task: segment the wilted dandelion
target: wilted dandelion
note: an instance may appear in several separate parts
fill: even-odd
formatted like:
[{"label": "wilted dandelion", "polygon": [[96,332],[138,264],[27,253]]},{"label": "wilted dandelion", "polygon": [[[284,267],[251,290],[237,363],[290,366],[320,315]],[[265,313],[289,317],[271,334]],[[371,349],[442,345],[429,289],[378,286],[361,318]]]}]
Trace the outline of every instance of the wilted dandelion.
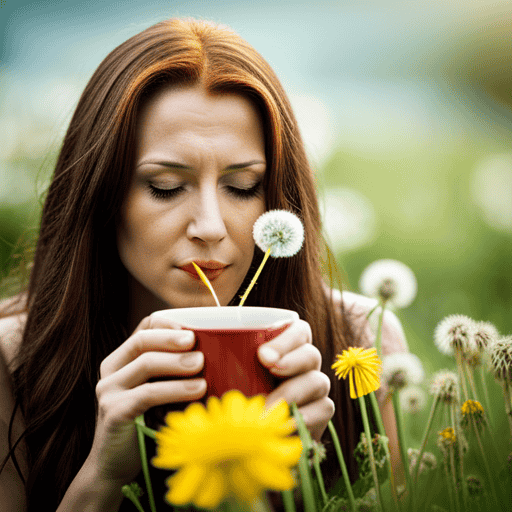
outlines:
[{"label": "wilted dandelion", "polygon": [[400,403],[402,410],[406,412],[411,414],[415,414],[424,409],[426,402],[426,393],[421,387],[417,386],[410,385],[401,390],[400,395]]},{"label": "wilted dandelion", "polygon": [[423,366],[420,359],[414,354],[407,352],[402,353],[394,353],[383,357],[382,362],[382,379],[387,383],[390,388],[401,389],[411,384],[420,384],[424,378],[424,373]]},{"label": "wilted dandelion", "polygon": [[499,339],[490,344],[487,348],[490,360],[490,367],[496,379],[510,383],[512,382],[512,336],[506,336]]},{"label": "wilted dandelion", "polygon": [[327,457],[327,453],[326,448],[324,444],[313,439],[312,441],[312,445],[309,451],[308,458],[311,468],[316,463],[320,464]]},{"label": "wilted dandelion", "polygon": [[260,265],[242,298],[239,306],[243,305],[249,293],[255,284],[269,256],[278,257],[292,257],[301,249],[304,239],[304,228],[300,219],[293,212],[282,210],[271,210],[262,214],[256,221],[253,227],[253,237],[257,246],[266,253]]},{"label": "wilted dandelion", "polygon": [[462,354],[470,354],[476,350],[476,342],[474,337],[475,329],[475,322],[470,318],[464,315],[450,315],[442,320],[437,326],[434,333],[434,341],[438,349],[444,354],[449,356],[454,355],[455,349]]},{"label": "wilted dandelion", "polygon": [[448,427],[438,433],[437,446],[445,453],[447,449],[455,445],[457,438],[453,427]]},{"label": "wilted dandelion", "polygon": [[430,390],[433,395],[437,395],[444,402],[448,404],[454,403],[458,401],[458,375],[452,371],[446,370],[442,370],[435,373],[432,379]]},{"label": "wilted dandelion", "polygon": [[417,292],[417,283],[416,278],[412,270],[406,265],[400,261],[389,259],[382,259],[371,263],[362,273],[359,284],[360,289],[364,295],[380,299],[383,302],[397,308],[404,308],[410,305],[416,296]]},{"label": "wilted dandelion", "polygon": [[483,495],[484,491],[484,487],[480,479],[476,476],[472,475],[467,475],[466,482],[468,493],[471,497],[477,497]]},{"label": "wilted dandelion", "polygon": [[330,367],[335,370],[335,375],[339,378],[344,378],[349,377],[350,389],[350,397],[354,399],[365,395],[377,390],[380,386],[379,376],[381,369],[381,362],[374,348],[367,349],[350,347],[348,350],[343,350],[342,355],[336,355],[337,361]]},{"label": "wilted dandelion", "polygon": [[[366,436],[363,431],[360,435],[360,440],[354,451],[354,455],[357,461],[359,470],[359,476],[364,477],[369,476],[371,473],[368,444]],[[385,445],[388,441],[388,438],[382,437],[378,434],[374,434],[372,441],[373,455],[374,453],[376,467],[379,469],[383,469],[386,464],[386,450]]]},{"label": "wilted dandelion", "polygon": [[303,447],[298,436],[289,436],[296,428],[295,423],[290,416],[288,405],[282,401],[266,411],[264,397],[260,395],[248,399],[236,389],[226,393],[221,399],[210,397],[205,408],[200,402],[191,403],[184,412],[170,412],[166,418],[166,425],[156,434],[157,453],[152,462],[154,466],[164,469],[178,470],[167,481],[169,488],[166,498],[169,503],[180,506],[190,503],[201,508],[215,508],[228,497],[233,496],[244,502],[249,503],[258,498],[265,489],[286,490],[294,488],[295,482],[290,469],[298,463]]},{"label": "wilted dandelion", "polygon": [[[420,464],[419,463],[418,474],[426,472],[426,471],[435,469],[437,466],[437,460],[434,454],[430,452],[423,452]],[[409,466],[409,471],[412,476],[416,468],[418,462],[419,450],[411,448],[410,447],[407,451]]]}]

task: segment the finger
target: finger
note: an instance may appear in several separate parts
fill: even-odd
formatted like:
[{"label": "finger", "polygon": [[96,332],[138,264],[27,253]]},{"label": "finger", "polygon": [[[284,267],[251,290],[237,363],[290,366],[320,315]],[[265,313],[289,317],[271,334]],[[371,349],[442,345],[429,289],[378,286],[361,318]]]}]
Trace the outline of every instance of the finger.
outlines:
[{"label": "finger", "polygon": [[173,351],[183,351],[191,349],[194,343],[194,335],[193,331],[187,330],[178,330],[166,328],[156,328],[148,330],[141,330],[135,333],[119,347],[102,361],[100,368],[100,377],[103,378],[114,373],[144,353],[154,351],[172,352]]},{"label": "finger", "polygon": [[328,396],[330,389],[330,379],[322,372],[313,370],[288,379],[284,381],[268,395],[266,401],[267,405],[271,405],[280,399],[284,399],[289,404],[295,403],[300,407]]},{"label": "finger", "polygon": [[307,343],[281,357],[276,364],[272,365],[269,369],[271,373],[279,377],[290,377],[313,370],[320,370],[322,358],[319,350],[314,345]]},{"label": "finger", "polygon": [[302,320],[297,320],[290,325],[286,330],[275,338],[260,346],[258,350],[258,357],[263,365],[269,367],[277,363],[281,357],[302,345],[307,343],[312,344],[312,336],[310,324]]},{"label": "finger", "polygon": [[132,421],[138,416],[144,413],[152,407],[172,403],[185,402],[198,400],[206,393],[207,387],[205,379],[200,378],[196,379],[188,379],[169,381],[163,381],[147,383],[130,390],[119,393],[110,393],[99,399],[98,402],[100,412],[107,422],[115,423],[126,421]]},{"label": "finger", "polygon": [[328,397],[326,397],[298,408],[298,410],[302,415],[304,422],[314,440],[320,440],[329,421],[334,416],[335,408],[334,402]]},{"label": "finger", "polygon": [[178,329],[178,330],[183,328],[180,324],[167,318],[161,311],[157,311],[146,317],[139,323],[134,332],[135,333],[141,330],[154,329]]},{"label": "finger", "polygon": [[203,368],[204,362],[204,356],[202,352],[195,351],[193,352],[176,353],[156,352],[146,352],[116,372],[101,380],[100,381],[102,387],[109,388],[113,386],[124,389],[132,389],[145,383],[151,378],[174,377],[180,376],[180,377],[193,375],[199,372]]}]

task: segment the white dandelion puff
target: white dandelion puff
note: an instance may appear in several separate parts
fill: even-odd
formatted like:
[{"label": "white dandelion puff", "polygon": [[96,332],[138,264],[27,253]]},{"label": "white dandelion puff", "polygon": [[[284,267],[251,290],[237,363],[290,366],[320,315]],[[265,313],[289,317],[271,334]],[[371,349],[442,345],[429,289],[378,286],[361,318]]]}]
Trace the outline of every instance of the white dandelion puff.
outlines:
[{"label": "white dandelion puff", "polygon": [[271,210],[262,214],[256,221],[253,227],[253,236],[256,244],[265,254],[261,263],[240,301],[239,306],[243,305],[249,293],[254,286],[269,256],[278,257],[292,257],[301,249],[304,239],[304,228],[300,219],[293,212],[282,210]]},{"label": "white dandelion puff", "polygon": [[434,374],[432,380],[430,388],[430,392],[435,396],[437,395],[443,401],[449,404],[454,403],[458,401],[459,391],[458,375],[452,371],[446,370],[440,370]]},{"label": "white dandelion puff", "polygon": [[375,261],[365,268],[361,276],[359,284],[360,289],[363,294],[372,297],[377,298],[397,308],[404,308],[410,305],[416,296],[417,292],[417,280],[412,270],[406,265],[400,261],[389,259],[384,259]]},{"label": "white dandelion puff", "polygon": [[439,351],[446,355],[454,355],[455,350],[459,350],[464,355],[472,355],[477,349],[475,338],[475,322],[470,318],[464,315],[450,315],[442,320],[436,327],[434,334],[434,341]]},{"label": "white dandelion puff", "polygon": [[261,250],[265,253],[270,247],[270,255],[274,257],[290,257],[294,255],[301,249],[304,238],[304,231],[303,224],[297,216],[290,211],[280,210],[270,210],[259,217],[256,221],[253,227],[253,236],[256,243]]},{"label": "white dandelion puff", "polygon": [[419,412],[425,408],[426,402],[426,393],[420,386],[410,385],[401,390],[400,395],[400,403],[402,410],[406,412],[411,414],[415,414]]},{"label": "white dandelion puff", "polygon": [[496,379],[503,381],[512,382],[512,336],[506,336],[500,338],[492,343],[487,347],[487,351],[490,361],[490,368]]},{"label": "white dandelion puff", "polygon": [[408,385],[421,383],[424,378],[424,370],[420,359],[416,355],[409,352],[395,353],[384,356],[382,360],[382,380],[387,383],[390,388],[401,389]]},{"label": "white dandelion puff", "polygon": [[484,321],[475,323],[475,331],[474,335],[477,348],[481,351],[485,351],[488,346],[499,339],[500,335],[496,327],[492,323]]}]

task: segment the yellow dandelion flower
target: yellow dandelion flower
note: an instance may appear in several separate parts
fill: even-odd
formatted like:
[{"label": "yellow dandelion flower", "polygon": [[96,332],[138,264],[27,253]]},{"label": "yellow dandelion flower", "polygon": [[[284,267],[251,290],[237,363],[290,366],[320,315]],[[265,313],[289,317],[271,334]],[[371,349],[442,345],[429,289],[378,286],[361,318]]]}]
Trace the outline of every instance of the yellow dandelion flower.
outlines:
[{"label": "yellow dandelion flower", "polygon": [[483,425],[484,415],[484,410],[482,406],[479,402],[474,400],[468,399],[464,403],[461,407],[462,418],[461,422],[463,426],[467,426],[471,422],[471,418],[473,418],[477,427]]},{"label": "yellow dandelion flower", "polygon": [[349,375],[350,389],[350,396],[354,399],[377,390],[380,386],[380,373],[382,365],[375,348],[367,349],[350,347],[348,350],[343,350],[342,354],[336,356],[337,360],[331,367],[338,378],[345,378]]},{"label": "yellow dandelion flower", "polygon": [[282,400],[269,409],[265,409],[265,398],[260,395],[248,399],[239,391],[233,390],[224,394],[222,398],[210,397],[205,408],[201,403],[191,403],[184,412],[171,412],[166,417],[166,425],[156,434],[157,452],[152,461],[154,466],[165,469],[178,470],[167,481],[169,489],[165,497],[169,503],[179,506],[189,504],[202,508],[215,508],[228,497],[233,496],[241,501],[250,502],[259,497],[264,490],[290,490],[296,485],[291,470],[298,462],[303,448],[299,436],[289,436],[296,428],[295,422],[290,416],[288,405]]},{"label": "yellow dandelion flower", "polygon": [[474,400],[469,399],[464,402],[464,403],[461,407],[461,411],[464,416],[469,415],[483,415],[484,411],[483,407],[482,406],[479,402]]}]

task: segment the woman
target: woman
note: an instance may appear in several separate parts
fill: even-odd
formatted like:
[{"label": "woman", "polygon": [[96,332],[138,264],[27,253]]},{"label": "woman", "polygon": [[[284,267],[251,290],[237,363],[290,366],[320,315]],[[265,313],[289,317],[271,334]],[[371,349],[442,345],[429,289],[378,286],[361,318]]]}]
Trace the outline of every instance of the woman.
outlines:
[{"label": "woman", "polygon": [[[282,381],[268,397],[269,404],[280,398],[297,403],[314,438],[321,439],[332,414],[346,454],[351,454],[362,429],[343,382],[334,382],[330,368],[335,354],[356,343],[356,330],[368,329],[363,320],[368,307],[358,296],[333,294],[324,286],[321,273],[320,221],[314,183],[291,107],[276,76],[259,54],[230,30],[194,20],[169,20],[153,26],[125,42],[107,56],[88,83],[68,128],[44,206],[37,247],[27,292],[5,305],[0,333],[5,361],[0,376],[4,383],[0,405],[3,428],[0,456],[11,455],[1,475],[0,486],[12,510],[24,510],[24,491],[28,510],[39,508],[43,498],[48,510],[118,510],[121,505],[120,487],[136,478],[140,471],[132,419],[156,406],[199,400],[207,390],[203,379],[195,377],[203,366],[202,354],[193,350],[193,340],[170,322],[150,313],[171,307],[213,305],[208,291],[181,270],[193,260],[216,260],[227,267],[214,284],[222,305],[235,304],[262,257],[252,240],[252,224],[265,209],[286,209],[299,214],[305,226],[305,244],[297,256],[271,261],[245,304],[295,309],[302,319],[259,350],[260,362]],[[405,345],[400,327],[393,315],[386,319],[383,344],[391,350]],[[381,401],[387,431],[393,432],[394,420],[389,403]],[[9,452],[7,438],[18,445]],[[346,312],[347,300],[354,314]],[[348,460],[354,477],[354,461]]]}]

